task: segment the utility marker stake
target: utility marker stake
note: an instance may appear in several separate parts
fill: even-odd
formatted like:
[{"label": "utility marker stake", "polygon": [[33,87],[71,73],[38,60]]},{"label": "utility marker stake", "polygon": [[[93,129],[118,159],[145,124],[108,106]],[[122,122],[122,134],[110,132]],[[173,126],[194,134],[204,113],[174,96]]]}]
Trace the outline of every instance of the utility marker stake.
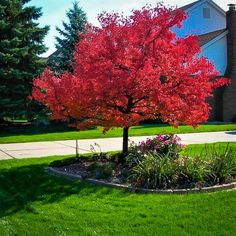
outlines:
[{"label": "utility marker stake", "polygon": [[76,138],[76,158],[80,157],[79,156],[79,151],[78,140]]}]

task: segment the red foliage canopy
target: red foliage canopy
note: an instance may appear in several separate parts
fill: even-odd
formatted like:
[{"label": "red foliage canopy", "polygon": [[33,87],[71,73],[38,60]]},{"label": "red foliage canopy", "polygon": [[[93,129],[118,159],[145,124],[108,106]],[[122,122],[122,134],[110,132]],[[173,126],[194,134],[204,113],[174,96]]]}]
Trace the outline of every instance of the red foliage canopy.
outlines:
[{"label": "red foliage canopy", "polygon": [[170,30],[176,26],[180,27],[182,22],[186,17],[185,13],[159,5],[155,8],[145,7],[140,10],[133,11],[132,15],[127,17],[114,13],[110,14],[104,13],[99,16],[100,28],[89,26],[86,34],[83,35],[82,40],[75,46],[74,59],[74,74],[67,72],[61,75],[56,75],[47,68],[39,78],[34,80],[33,98],[46,105],[52,112],[52,119],[75,121],[76,127],[83,128],[89,125],[101,125],[107,130],[113,127],[129,127],[147,119],[160,119],[176,126],[182,123],[195,126],[199,123],[208,120],[210,108],[205,99],[211,96],[213,89],[227,83],[226,79],[214,79],[218,74],[213,65],[205,58],[197,56],[200,52],[200,48],[197,42],[197,37],[193,36],[179,38]]}]

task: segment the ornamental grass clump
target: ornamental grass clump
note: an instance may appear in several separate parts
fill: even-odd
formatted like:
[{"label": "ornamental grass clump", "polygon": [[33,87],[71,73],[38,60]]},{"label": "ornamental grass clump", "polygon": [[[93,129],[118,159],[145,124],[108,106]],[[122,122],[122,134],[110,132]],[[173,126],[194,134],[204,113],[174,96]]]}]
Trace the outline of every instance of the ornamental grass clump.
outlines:
[{"label": "ornamental grass clump", "polygon": [[129,177],[135,186],[139,186],[147,188],[157,189],[178,188],[188,188],[199,187],[204,186],[207,178],[210,173],[208,167],[207,162],[203,160],[199,157],[188,157],[180,156],[176,159],[174,159],[168,154],[153,154],[149,153],[143,160],[138,161],[136,165],[132,169],[132,173]]},{"label": "ornamental grass clump", "polygon": [[228,179],[235,178],[236,176],[236,152],[229,144],[224,148],[219,145],[219,146],[214,145],[211,147],[205,147],[205,151],[206,155],[209,159],[209,164],[208,168],[210,173],[209,178],[213,183],[223,183],[228,177]]},{"label": "ornamental grass clump", "polygon": [[173,183],[175,183],[177,178],[176,173],[176,164],[169,155],[169,154],[164,155],[148,153],[144,159],[138,162],[136,166],[133,167],[132,174],[130,175],[130,179],[134,181],[136,185],[141,186],[147,188],[151,188],[153,189],[158,188],[165,189],[173,186]]},{"label": "ornamental grass clump", "polygon": [[178,185],[182,185],[187,187],[189,188],[202,185],[203,184],[210,173],[210,170],[209,170],[207,161],[198,156],[192,157],[184,156],[180,156],[176,161],[176,167],[175,171],[176,171]]}]

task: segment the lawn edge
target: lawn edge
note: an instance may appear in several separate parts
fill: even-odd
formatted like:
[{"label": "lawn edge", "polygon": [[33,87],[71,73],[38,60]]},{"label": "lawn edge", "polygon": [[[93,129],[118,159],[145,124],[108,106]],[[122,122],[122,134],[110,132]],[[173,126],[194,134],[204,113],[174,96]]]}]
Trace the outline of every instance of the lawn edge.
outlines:
[{"label": "lawn edge", "polygon": [[[29,143],[48,142],[59,142],[68,141],[72,141],[79,140],[77,141],[86,140],[92,139],[91,140],[103,139],[122,138],[122,135],[118,136],[109,136],[105,137],[83,138],[75,138],[55,139],[44,140],[30,141],[32,140],[24,141],[19,141],[21,142],[15,141],[8,142],[1,141],[1,137],[0,140],[0,145],[9,144],[14,144]],[[159,134],[172,134],[176,135],[195,134],[213,133],[226,132],[236,132],[236,130],[223,130],[217,131],[202,131],[196,132],[176,133],[171,132],[167,133],[162,133],[162,132],[155,134],[150,134],[134,135],[130,134],[129,137],[129,138],[134,137],[154,137]]]},{"label": "lawn edge", "polygon": [[[113,135],[115,134],[104,136],[106,135],[102,136],[102,132],[100,137],[100,134],[99,136],[85,137],[64,137],[63,139],[45,138],[41,138],[34,140],[33,138],[33,140],[7,141],[1,140],[1,139],[5,139],[7,137],[0,137],[0,143],[1,144],[21,143],[43,142],[51,142],[62,141],[77,140],[98,139],[117,138],[121,138],[122,136],[122,134],[118,135]],[[159,133],[153,134],[148,133],[136,134],[132,134],[132,132],[130,132],[129,137],[133,137],[150,136],[154,136],[157,134],[175,134],[177,135],[182,134],[186,134],[205,133],[224,132],[235,132],[236,130],[234,129],[229,129],[225,128],[227,129],[211,130],[193,130],[185,132],[176,132],[172,131],[168,132],[160,131]],[[34,134],[30,134],[30,136],[34,136]],[[40,134],[36,134],[36,136],[38,135],[42,135]],[[14,136],[18,136],[16,135],[11,135]]]}]

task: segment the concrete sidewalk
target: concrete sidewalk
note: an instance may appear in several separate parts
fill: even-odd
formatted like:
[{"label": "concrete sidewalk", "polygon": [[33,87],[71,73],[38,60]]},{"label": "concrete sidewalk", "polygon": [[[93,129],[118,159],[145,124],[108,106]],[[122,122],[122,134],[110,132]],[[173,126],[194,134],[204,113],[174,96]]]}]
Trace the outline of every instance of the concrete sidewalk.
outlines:
[{"label": "concrete sidewalk", "polygon": [[[56,155],[64,155],[75,154],[75,140],[69,140],[67,141],[55,141],[41,142],[6,144],[0,144],[0,160],[16,158],[18,159],[23,158],[38,157],[42,157]],[[226,142],[236,142],[236,131],[228,131],[224,132],[215,132],[203,133],[181,134],[177,135],[182,139],[182,144],[199,144],[203,143]],[[107,138],[103,139],[86,139],[78,141],[79,145],[79,153],[81,154],[91,152],[91,145],[98,144],[103,152],[119,150],[123,149],[122,148],[122,138]],[[142,136],[140,137],[130,137],[130,141],[138,142],[152,136]],[[99,152],[99,148],[96,146],[93,147]]]}]

